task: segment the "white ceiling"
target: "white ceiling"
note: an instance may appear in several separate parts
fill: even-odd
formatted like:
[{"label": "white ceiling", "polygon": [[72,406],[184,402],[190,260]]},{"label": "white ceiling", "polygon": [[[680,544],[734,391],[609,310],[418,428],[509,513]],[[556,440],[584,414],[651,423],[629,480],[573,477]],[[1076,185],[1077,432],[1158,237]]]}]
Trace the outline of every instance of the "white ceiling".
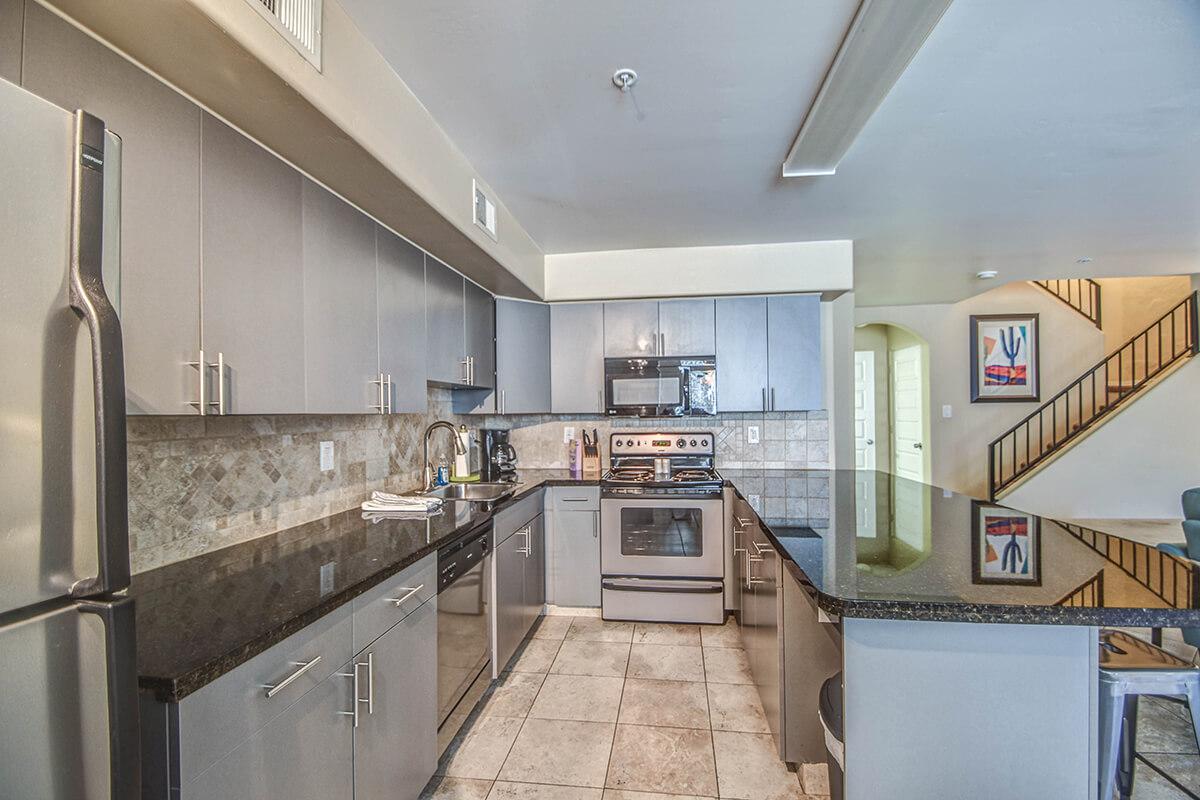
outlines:
[{"label": "white ceiling", "polygon": [[[760,0],[735,6],[713,0],[481,3],[470,0],[341,0],[354,18],[546,253],[853,238],[858,304],[927,302],[959,299],[983,288],[972,277],[979,268],[999,268],[1003,281],[1031,277],[1200,272],[1200,3],[1188,0],[956,0],[832,176],[782,179],[779,168],[858,3],[854,0]],[[631,97],[611,87],[610,74],[626,65],[642,76]]]}]

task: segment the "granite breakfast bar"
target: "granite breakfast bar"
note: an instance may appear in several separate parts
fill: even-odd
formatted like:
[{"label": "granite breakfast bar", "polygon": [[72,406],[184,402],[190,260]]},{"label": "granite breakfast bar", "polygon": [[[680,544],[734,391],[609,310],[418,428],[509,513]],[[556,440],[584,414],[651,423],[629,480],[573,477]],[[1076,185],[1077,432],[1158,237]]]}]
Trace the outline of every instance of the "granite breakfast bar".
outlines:
[{"label": "granite breakfast bar", "polygon": [[[1192,566],[1172,560],[1148,570],[1146,560],[1160,557],[1149,547],[1082,530],[883,473],[859,471],[724,471],[738,495],[766,506],[762,493],[786,498],[765,511],[806,511],[806,516],[758,514],[755,519],[778,554],[782,573],[811,596],[830,624],[840,627],[844,688],[845,797],[850,800],[890,797],[955,798],[1097,798],[1098,631],[1101,626],[1162,627],[1200,624]],[[989,555],[980,527],[1014,518],[1028,553],[1029,573],[999,578],[980,566]],[[1138,552],[1137,580],[1110,555]],[[1018,731],[1000,741],[986,733],[992,730]],[[1011,528],[1005,528],[1003,542],[1011,540]]]}]

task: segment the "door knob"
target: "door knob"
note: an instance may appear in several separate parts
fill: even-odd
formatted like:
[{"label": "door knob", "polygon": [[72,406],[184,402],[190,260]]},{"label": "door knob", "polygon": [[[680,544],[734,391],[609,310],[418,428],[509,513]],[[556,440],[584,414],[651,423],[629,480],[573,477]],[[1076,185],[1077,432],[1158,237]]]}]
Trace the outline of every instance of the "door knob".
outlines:
[{"label": "door knob", "polygon": [[914,448],[919,450],[923,449],[923,445],[921,442],[917,442],[913,444]]},{"label": "door knob", "polygon": [[873,439],[867,439],[866,442],[867,445],[872,445],[875,443]]}]

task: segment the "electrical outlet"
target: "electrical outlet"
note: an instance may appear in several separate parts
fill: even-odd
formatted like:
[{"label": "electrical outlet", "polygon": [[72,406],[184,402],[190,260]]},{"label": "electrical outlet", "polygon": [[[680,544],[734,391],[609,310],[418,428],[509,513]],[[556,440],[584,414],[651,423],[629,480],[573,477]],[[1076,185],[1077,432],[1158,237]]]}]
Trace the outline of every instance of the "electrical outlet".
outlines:
[{"label": "electrical outlet", "polygon": [[952,406],[948,404],[942,406],[942,417],[946,419],[952,418]]},{"label": "electrical outlet", "polygon": [[758,444],[760,441],[760,431],[759,426],[755,425],[747,426],[747,444]]},{"label": "electrical outlet", "polygon": [[563,431],[563,443],[568,444],[575,439],[575,428],[572,426],[564,426]]},{"label": "electrical outlet", "polygon": [[330,593],[334,590],[335,580],[335,562],[329,562],[320,566],[319,573],[319,578],[320,584],[319,591],[321,597]]},{"label": "electrical outlet", "polygon": [[320,444],[320,471],[330,471],[334,469],[334,443],[331,441],[322,441]]}]

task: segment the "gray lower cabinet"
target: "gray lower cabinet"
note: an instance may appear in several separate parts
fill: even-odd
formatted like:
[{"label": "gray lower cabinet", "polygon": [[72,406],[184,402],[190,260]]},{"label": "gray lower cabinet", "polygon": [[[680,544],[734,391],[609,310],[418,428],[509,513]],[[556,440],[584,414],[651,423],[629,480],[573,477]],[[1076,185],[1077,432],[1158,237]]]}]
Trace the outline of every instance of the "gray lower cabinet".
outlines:
[{"label": "gray lower cabinet", "polygon": [[524,602],[525,586],[525,537],[518,531],[497,544],[494,551],[493,560],[495,574],[493,583],[495,599],[493,606],[494,634],[493,673],[497,674],[505,669],[528,629],[524,628],[525,606]]},{"label": "gray lower cabinet", "polygon": [[435,771],[437,762],[437,691],[437,642],[436,597],[429,600],[367,647],[355,660],[359,674],[360,696],[367,702],[359,704],[359,722],[353,733],[353,793],[355,800],[396,800],[400,798],[416,798]]},{"label": "gray lower cabinet", "polygon": [[503,414],[528,413],[545,413],[551,411],[550,308],[547,304],[500,298],[496,300],[495,314],[496,348],[496,412]]},{"label": "gray lower cabinet", "polygon": [[722,297],[715,300],[715,352],[717,363],[717,407],[720,412],[758,412],[766,410],[768,384],[767,297]]},{"label": "gray lower cabinet", "polygon": [[604,356],[609,357],[633,357],[659,354],[658,301],[613,301],[604,303]]},{"label": "gray lower cabinet", "polygon": [[423,413],[427,410],[426,365],[426,340],[424,252],[382,226],[376,225],[377,265],[377,302],[379,350],[379,373],[390,376],[391,408],[392,413]]},{"label": "gray lower cabinet", "polygon": [[604,412],[604,303],[557,303],[550,306],[550,412],[557,414],[599,414]]},{"label": "gray lower cabinet", "polygon": [[377,309],[376,225],[373,220],[307,178],[303,182],[303,348],[305,367],[305,411],[309,413],[382,413],[386,407],[380,394]]},{"label": "gray lower cabinet", "polygon": [[206,112],[202,119],[201,202],[203,350],[210,367],[210,410],[241,414],[295,413],[305,411],[304,315],[296,312],[304,306],[302,247],[301,174]]},{"label": "gray lower cabinet", "polygon": [[429,382],[449,386],[463,386],[466,382],[466,366],[464,362],[466,349],[464,280],[462,276],[434,258],[425,256],[426,333],[426,377]]},{"label": "gray lower cabinet", "polygon": [[715,335],[714,300],[710,298],[667,300],[658,302],[660,346],[660,356],[713,356],[716,348]]},{"label": "gray lower cabinet", "polygon": [[825,407],[819,295],[783,295],[767,297],[767,331],[770,384],[768,388],[768,408],[773,411],[787,411],[820,409]]},{"label": "gray lower cabinet", "polygon": [[539,514],[527,526],[526,562],[524,571],[523,594],[523,611],[522,624],[526,634],[543,613],[546,601],[545,582],[546,560],[545,535],[545,514]]},{"label": "gray lower cabinet", "polygon": [[600,583],[599,489],[595,487],[554,487],[548,490],[546,507],[548,520],[545,548],[547,552],[546,573],[546,601],[559,606],[574,607],[599,607],[601,598]]}]

